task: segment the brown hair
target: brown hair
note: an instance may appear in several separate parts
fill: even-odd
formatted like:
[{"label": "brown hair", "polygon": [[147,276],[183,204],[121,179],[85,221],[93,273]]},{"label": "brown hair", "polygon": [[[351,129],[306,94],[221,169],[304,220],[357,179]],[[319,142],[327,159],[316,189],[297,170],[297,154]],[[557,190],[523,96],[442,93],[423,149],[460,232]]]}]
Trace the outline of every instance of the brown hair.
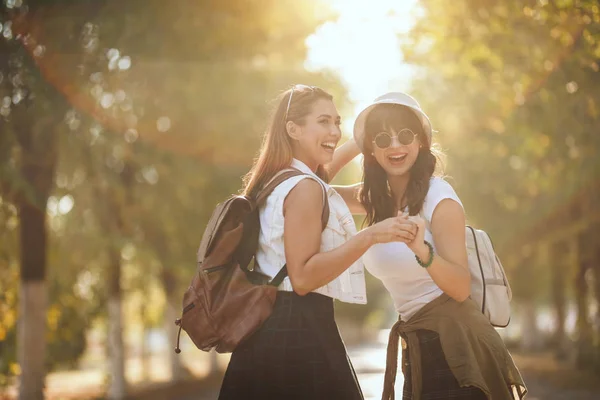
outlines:
[{"label": "brown hair", "polygon": [[405,193],[400,203],[408,208],[410,215],[417,215],[421,210],[429,188],[429,182],[435,170],[440,151],[431,147],[420,120],[412,110],[401,105],[393,104],[381,104],[374,107],[367,117],[365,124],[363,174],[363,186],[359,196],[360,200],[367,212],[365,224],[371,225],[393,216],[396,203],[388,184],[387,174],[372,154],[374,137],[378,132],[391,130],[398,131],[407,127],[417,134],[417,138],[422,145],[416,160],[409,172],[409,182]]},{"label": "brown hair", "polygon": [[[301,126],[305,123],[305,117],[311,112],[312,106],[317,100],[322,99],[332,100],[333,96],[316,86],[295,85],[280,95],[277,99],[277,104],[272,115],[270,127],[263,136],[263,142],[258,156],[251,169],[244,178],[244,185],[243,194],[250,197],[255,197],[258,191],[274,177],[276,173],[289,167],[293,159],[291,139],[286,130],[286,123],[290,120]],[[324,168],[321,164],[316,171],[316,175],[328,183],[328,178]]]}]

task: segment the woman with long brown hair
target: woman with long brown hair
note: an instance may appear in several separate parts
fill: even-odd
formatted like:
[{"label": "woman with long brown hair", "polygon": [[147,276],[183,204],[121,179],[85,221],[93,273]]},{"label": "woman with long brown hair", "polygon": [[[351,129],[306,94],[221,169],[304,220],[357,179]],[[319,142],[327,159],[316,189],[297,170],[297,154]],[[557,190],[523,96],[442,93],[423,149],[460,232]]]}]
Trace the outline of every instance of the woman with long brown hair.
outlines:
[{"label": "woman with long brown hair", "polygon": [[362,184],[337,189],[354,212],[366,214],[366,226],[372,226],[392,216],[403,215],[419,227],[414,240],[376,244],[366,251],[363,260],[368,271],[381,280],[390,294],[399,317],[390,334],[383,398],[393,398],[398,346],[398,335],[402,336],[404,384],[403,399],[507,399],[520,398],[526,390],[520,375],[500,336],[470,298],[470,281],[465,240],[465,215],[461,201],[451,185],[440,176],[434,176],[439,153],[432,145],[432,127],[429,119],[415,99],[404,93],[392,92],[379,97],[359,114],[354,127],[354,139],[341,147],[331,165],[337,170],[362,150],[364,174]]},{"label": "woman with long brown hair", "polygon": [[[363,267],[359,257],[374,244],[394,241],[405,242],[413,240],[417,226],[404,218],[389,217],[357,234],[351,214],[343,199],[328,184],[326,165],[330,163],[341,136],[340,119],[331,95],[317,87],[295,85],[280,97],[257,160],[246,178],[245,195],[253,197],[280,172],[294,167],[304,174],[287,179],[276,187],[259,209],[261,228],[256,258],[258,270],[271,278],[280,277],[286,265],[287,275],[280,284],[272,314],[260,328],[233,351],[218,399],[363,399],[362,393],[334,320],[333,299],[364,305],[366,298]],[[321,216],[326,200],[330,211],[327,224],[323,231]]]}]

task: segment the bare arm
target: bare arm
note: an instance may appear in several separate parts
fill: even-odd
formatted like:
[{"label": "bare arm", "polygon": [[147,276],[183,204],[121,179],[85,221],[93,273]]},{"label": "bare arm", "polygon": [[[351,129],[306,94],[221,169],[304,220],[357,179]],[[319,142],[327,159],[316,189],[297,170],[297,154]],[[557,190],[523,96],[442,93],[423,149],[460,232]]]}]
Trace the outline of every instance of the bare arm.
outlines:
[{"label": "bare arm", "polygon": [[[470,285],[471,279],[468,265],[465,241],[465,218],[463,209],[456,201],[449,199],[444,199],[436,206],[431,223],[431,232],[437,249],[431,265],[426,269],[434,281],[444,292],[457,301],[462,302],[470,295]],[[419,233],[414,243],[409,246],[422,261],[426,262],[429,258],[429,249],[423,242],[422,232],[425,228],[424,221],[419,217]]]},{"label": "bare arm", "polygon": [[303,179],[291,190],[284,203],[284,241],[286,261],[290,279],[295,292],[304,295],[330,282],[337,277],[363,255],[366,250],[374,244],[395,241],[406,242],[413,239],[416,232],[416,224],[402,217],[393,217],[372,226],[360,232],[342,245],[333,250],[320,253],[321,237],[322,188],[319,183],[311,179]]},{"label": "bare arm", "polygon": [[[325,166],[330,179],[334,178],[340,170],[360,153],[360,151],[353,138],[351,138],[336,150],[332,161]],[[332,186],[342,197],[346,203],[352,214],[362,215],[366,214],[366,211],[361,203],[360,203],[358,195],[362,187],[362,183],[356,183],[356,184],[344,186]]]}]

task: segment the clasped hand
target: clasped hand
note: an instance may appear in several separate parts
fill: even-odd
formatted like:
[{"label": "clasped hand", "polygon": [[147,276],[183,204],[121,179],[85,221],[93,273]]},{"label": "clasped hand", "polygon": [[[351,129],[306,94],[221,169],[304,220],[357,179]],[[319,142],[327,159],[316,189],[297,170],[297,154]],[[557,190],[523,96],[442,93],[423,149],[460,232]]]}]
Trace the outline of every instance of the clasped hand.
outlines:
[{"label": "clasped hand", "polygon": [[410,216],[399,211],[397,216],[388,218],[376,224],[371,227],[376,243],[403,242],[414,251],[413,247],[424,242],[425,221],[420,216]]}]

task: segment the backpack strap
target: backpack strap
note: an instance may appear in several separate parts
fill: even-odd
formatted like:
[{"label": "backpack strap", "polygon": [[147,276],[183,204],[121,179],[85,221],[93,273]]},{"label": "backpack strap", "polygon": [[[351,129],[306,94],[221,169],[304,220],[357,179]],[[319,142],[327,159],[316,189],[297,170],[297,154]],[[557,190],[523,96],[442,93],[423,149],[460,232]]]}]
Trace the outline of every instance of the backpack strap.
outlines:
[{"label": "backpack strap", "polygon": [[[290,178],[301,175],[308,175],[294,168],[290,168],[282,171],[275,175],[275,177],[262,189],[258,193],[256,197],[255,203],[257,207],[261,205],[277,186]],[[322,223],[322,230],[324,230],[328,222],[330,210],[328,200],[327,192],[324,186],[321,184],[323,191],[323,208],[321,217]]]},{"label": "backpack strap", "polygon": [[279,287],[283,281],[288,275],[287,267],[286,263],[280,270],[277,274],[269,283],[269,285],[277,287]]},{"label": "backpack strap", "polygon": [[[261,205],[277,186],[290,178],[301,175],[308,175],[294,168],[291,168],[280,172],[261,190],[257,194],[255,202],[257,207]],[[323,191],[323,208],[321,217],[322,223],[322,230],[324,230],[328,223],[330,210],[326,188],[321,184]],[[287,265],[286,263],[268,285],[279,286],[288,274],[287,269]]]},{"label": "backpack strap", "polygon": [[255,201],[257,205],[261,205],[277,186],[287,180],[293,177],[305,174],[299,170],[294,168],[290,168],[279,172],[257,193]]}]

